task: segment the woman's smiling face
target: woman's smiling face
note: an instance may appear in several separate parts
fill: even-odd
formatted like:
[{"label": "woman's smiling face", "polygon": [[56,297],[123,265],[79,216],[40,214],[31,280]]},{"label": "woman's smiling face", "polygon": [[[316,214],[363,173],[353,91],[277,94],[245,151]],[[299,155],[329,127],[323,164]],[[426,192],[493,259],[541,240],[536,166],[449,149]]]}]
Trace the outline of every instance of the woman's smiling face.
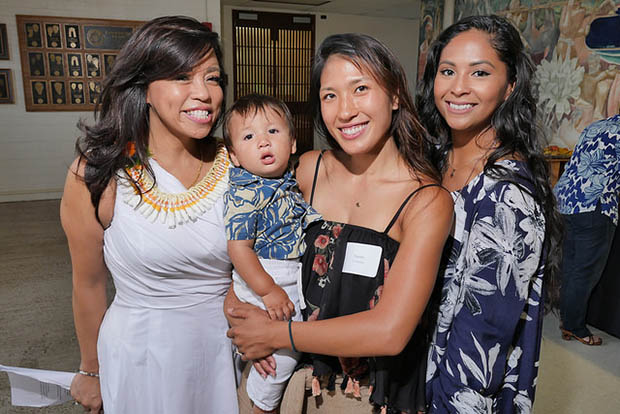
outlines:
[{"label": "woman's smiling face", "polygon": [[390,97],[369,71],[359,67],[346,58],[340,55],[332,55],[326,62],[321,74],[320,85],[321,116],[330,134],[345,152],[350,155],[373,152],[381,148],[387,139],[392,119],[392,111],[398,108],[398,103],[396,97]]},{"label": "woman's smiling face", "polygon": [[189,74],[181,74],[175,79],[158,80],[149,84],[146,97],[147,102],[150,106],[150,128],[152,134],[168,134],[182,140],[204,138],[209,134],[220,112],[223,99],[223,91],[220,85],[220,68],[217,58],[213,52],[209,52],[201,62]]},{"label": "woman's smiling face", "polygon": [[491,118],[495,111],[508,97],[514,86],[508,82],[508,69],[505,63],[501,61],[497,53],[491,44],[491,40],[488,34],[478,30],[473,29],[456,35],[442,50],[438,67],[434,82],[434,98],[436,106],[452,131],[452,135],[459,134],[465,134],[474,136],[490,126]]}]

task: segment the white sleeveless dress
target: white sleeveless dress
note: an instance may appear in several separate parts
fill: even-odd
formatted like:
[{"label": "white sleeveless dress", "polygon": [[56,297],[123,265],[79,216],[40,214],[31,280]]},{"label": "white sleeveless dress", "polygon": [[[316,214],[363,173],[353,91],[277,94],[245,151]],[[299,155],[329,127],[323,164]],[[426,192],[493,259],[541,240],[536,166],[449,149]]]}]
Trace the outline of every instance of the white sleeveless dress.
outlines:
[{"label": "white sleeveless dress", "polygon": [[[105,414],[147,413],[152,414],[237,413],[236,376],[232,345],[226,334],[228,327],[223,311],[223,301],[231,282],[231,263],[227,253],[223,214],[223,198],[219,195],[210,209],[196,219],[172,228],[159,222],[153,223],[125,202],[123,192],[118,184],[112,224],[104,232],[104,252],[105,262],[114,280],[116,295],[101,324],[98,343],[102,395]],[[188,191],[177,179],[151,160],[159,189],[168,193],[182,193]]]}]

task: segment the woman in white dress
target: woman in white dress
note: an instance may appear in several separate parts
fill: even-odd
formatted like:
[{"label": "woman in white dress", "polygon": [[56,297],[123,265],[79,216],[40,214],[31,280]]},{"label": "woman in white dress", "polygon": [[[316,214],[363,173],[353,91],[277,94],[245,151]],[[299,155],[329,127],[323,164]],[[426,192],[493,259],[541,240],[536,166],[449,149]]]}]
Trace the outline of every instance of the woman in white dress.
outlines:
[{"label": "woman in white dress", "polygon": [[[222,196],[227,187],[229,162],[225,148],[210,135],[224,106],[222,63],[217,35],[194,19],[176,16],[158,18],[147,23],[132,36],[121,51],[101,93],[96,121],[92,126],[80,125],[84,135],[77,143],[78,157],[70,168],[61,205],[61,220],[68,240],[73,266],[73,301],[75,325],[80,347],[81,363],[71,387],[72,396],[89,412],[124,413],[237,413],[237,405],[233,351],[226,333],[227,325],[222,309],[224,296],[229,288],[231,265],[226,251]],[[107,309],[106,282],[109,272],[114,280],[117,295]]]}]

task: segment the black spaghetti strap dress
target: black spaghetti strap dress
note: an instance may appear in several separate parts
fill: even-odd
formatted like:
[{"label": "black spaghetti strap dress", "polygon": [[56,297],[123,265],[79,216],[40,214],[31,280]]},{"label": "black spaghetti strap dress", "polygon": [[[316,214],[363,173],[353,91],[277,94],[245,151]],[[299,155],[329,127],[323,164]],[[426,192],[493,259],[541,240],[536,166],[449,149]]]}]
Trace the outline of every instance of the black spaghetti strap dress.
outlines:
[{"label": "black spaghetti strap dress", "polygon": [[[302,260],[303,299],[306,305],[304,316],[306,320],[322,320],[372,309],[380,299],[384,282],[389,276],[389,269],[399,248],[399,243],[387,235],[403,208],[416,192],[428,186],[422,186],[410,194],[403,202],[383,232],[377,231],[359,226],[329,221],[316,222],[308,228],[305,238],[307,248]],[[429,325],[422,320],[405,348],[399,355],[388,357],[342,358],[313,354],[309,355],[313,368],[313,375],[317,377],[331,376],[329,383],[333,387],[334,374],[340,373],[344,374],[343,389],[349,381],[368,383],[372,388],[370,402],[381,407],[387,407],[387,412],[414,413],[425,410],[425,388],[426,358],[430,336]],[[322,153],[317,161],[310,201],[312,205]]]}]

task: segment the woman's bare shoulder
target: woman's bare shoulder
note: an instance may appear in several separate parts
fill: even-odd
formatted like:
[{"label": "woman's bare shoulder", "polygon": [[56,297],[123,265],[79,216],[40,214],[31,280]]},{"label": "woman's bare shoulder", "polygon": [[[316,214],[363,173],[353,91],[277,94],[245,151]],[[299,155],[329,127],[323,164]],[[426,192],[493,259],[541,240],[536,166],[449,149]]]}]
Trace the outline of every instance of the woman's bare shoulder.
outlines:
[{"label": "woman's bare shoulder", "polygon": [[303,194],[311,190],[317,163],[319,157],[322,151],[316,150],[305,152],[305,153],[301,155],[299,159],[299,163],[296,170],[296,178],[298,182],[299,187]]},{"label": "woman's bare shoulder", "polygon": [[[66,178],[65,185],[61,202],[61,210],[75,214],[79,214],[83,213],[89,215],[95,215],[95,210],[92,205],[91,194],[84,179],[86,168],[86,161],[83,157],[77,156],[69,167]],[[101,224],[105,229],[110,224],[113,214],[116,191],[116,181],[113,177],[101,195],[98,212],[99,218]]]},{"label": "woman's bare shoulder", "polygon": [[78,177],[78,178],[83,179],[84,177],[86,165],[86,161],[85,160],[82,156],[77,156],[70,165],[69,168],[68,174],[71,174]]},{"label": "woman's bare shoulder", "polygon": [[419,184],[412,199],[409,203],[405,212],[405,216],[412,216],[419,217],[427,214],[440,216],[446,218],[452,217],[454,203],[452,197],[449,191],[432,179],[422,179]]}]

